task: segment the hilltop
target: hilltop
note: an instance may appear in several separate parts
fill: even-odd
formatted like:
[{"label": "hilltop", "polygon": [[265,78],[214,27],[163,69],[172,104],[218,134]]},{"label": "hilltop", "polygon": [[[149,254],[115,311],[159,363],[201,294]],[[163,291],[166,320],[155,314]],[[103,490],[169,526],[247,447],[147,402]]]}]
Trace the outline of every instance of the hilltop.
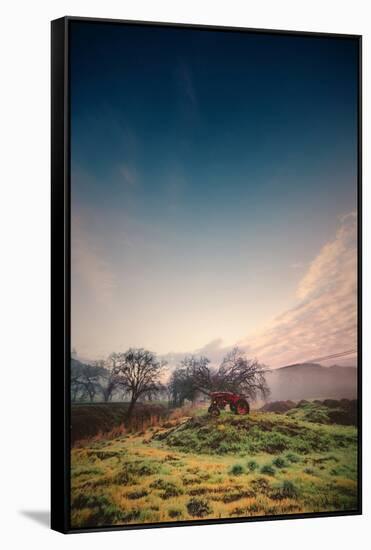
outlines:
[{"label": "hilltop", "polygon": [[303,399],[323,399],[327,398],[338,399],[344,398],[353,399],[357,397],[357,369],[354,367],[341,367],[336,365],[328,367],[315,363],[301,363],[270,370],[266,372],[266,379],[271,391],[270,400],[274,401],[287,400],[297,401]]},{"label": "hilltop", "polygon": [[153,436],[154,441],[160,441],[168,446],[183,452],[215,454],[219,455],[245,453],[252,455],[260,453],[277,454],[284,452],[293,452],[301,454],[306,454],[314,452],[325,452],[356,443],[354,430],[338,425],[337,417],[331,417],[332,410],[342,410],[328,407],[323,404],[303,403],[284,414],[278,414],[270,412],[261,412],[253,413],[247,416],[236,416],[229,413],[223,413],[219,418],[211,418],[207,415],[196,416],[179,425],[160,431]]}]

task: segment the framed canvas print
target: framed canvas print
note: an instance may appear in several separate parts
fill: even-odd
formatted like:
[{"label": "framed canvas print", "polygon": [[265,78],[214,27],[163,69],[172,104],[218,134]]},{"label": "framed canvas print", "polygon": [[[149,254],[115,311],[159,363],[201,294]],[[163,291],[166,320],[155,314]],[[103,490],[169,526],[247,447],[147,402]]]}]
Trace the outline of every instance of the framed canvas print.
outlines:
[{"label": "framed canvas print", "polygon": [[357,514],[361,513],[361,42],[360,36],[137,22],[67,17],[52,22],[52,528],[66,532],[171,526]]}]

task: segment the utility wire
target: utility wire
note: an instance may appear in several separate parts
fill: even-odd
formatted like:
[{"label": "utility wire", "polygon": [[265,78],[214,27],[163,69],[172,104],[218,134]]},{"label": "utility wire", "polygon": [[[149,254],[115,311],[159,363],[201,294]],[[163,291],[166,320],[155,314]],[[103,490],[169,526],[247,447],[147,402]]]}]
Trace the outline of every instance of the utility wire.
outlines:
[{"label": "utility wire", "polygon": [[324,361],[330,359],[340,358],[349,355],[354,354],[358,351],[356,349],[352,349],[346,351],[333,354],[316,358],[309,361],[306,361],[306,363],[312,363],[320,361]]}]

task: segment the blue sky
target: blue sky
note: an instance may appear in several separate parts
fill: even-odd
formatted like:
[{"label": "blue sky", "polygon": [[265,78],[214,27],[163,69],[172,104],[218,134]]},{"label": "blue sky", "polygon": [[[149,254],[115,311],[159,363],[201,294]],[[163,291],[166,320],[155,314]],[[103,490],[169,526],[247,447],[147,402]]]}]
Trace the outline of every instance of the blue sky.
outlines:
[{"label": "blue sky", "polygon": [[159,353],[191,351],[219,338],[228,345],[245,338],[270,319],[297,305],[296,289],[325,244],[335,238],[343,217],[356,209],[357,132],[357,43],[353,40],[223,32],[73,22],[71,37],[71,61],[72,275],[73,346],[86,355],[95,356],[137,345],[146,346]]}]

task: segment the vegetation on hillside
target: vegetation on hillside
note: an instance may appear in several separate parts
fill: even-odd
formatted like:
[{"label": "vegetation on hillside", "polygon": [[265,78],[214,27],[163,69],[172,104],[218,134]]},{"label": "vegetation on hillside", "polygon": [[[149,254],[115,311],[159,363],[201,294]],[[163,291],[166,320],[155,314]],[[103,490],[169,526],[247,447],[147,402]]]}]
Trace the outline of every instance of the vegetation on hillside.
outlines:
[{"label": "vegetation on hillside", "polygon": [[275,454],[290,451],[305,454],[316,452],[324,452],[356,444],[356,435],[353,429],[335,425],[331,426],[314,424],[306,421],[299,421],[291,418],[287,415],[278,415],[271,413],[255,413],[248,417],[240,416],[224,415],[218,418],[211,418],[206,415],[188,420],[180,425],[154,435],[153,440],[162,441],[168,446],[179,450],[185,453],[206,453],[212,455],[243,453],[250,455],[261,453]]},{"label": "vegetation on hillside", "polygon": [[135,415],[129,419],[127,414],[129,405],[128,403],[113,402],[108,404],[105,403],[73,404],[71,408],[71,443],[74,444],[79,441],[96,436],[101,436],[115,430],[119,433],[121,431],[135,431],[140,432],[152,425],[157,425],[168,418],[171,412],[168,407],[163,404],[157,403],[140,403],[136,405],[135,411]]},{"label": "vegetation on hillside", "polygon": [[[142,431],[119,430],[76,443],[72,451],[72,527],[81,527],[214,518],[242,517],[356,509],[357,503],[357,427],[318,422],[308,419],[309,403],[284,413],[257,412],[241,417],[225,411],[217,418],[210,418],[203,409],[192,409],[192,413],[177,408],[168,418],[148,426]],[[326,405],[312,402],[311,407],[321,412]]]}]

